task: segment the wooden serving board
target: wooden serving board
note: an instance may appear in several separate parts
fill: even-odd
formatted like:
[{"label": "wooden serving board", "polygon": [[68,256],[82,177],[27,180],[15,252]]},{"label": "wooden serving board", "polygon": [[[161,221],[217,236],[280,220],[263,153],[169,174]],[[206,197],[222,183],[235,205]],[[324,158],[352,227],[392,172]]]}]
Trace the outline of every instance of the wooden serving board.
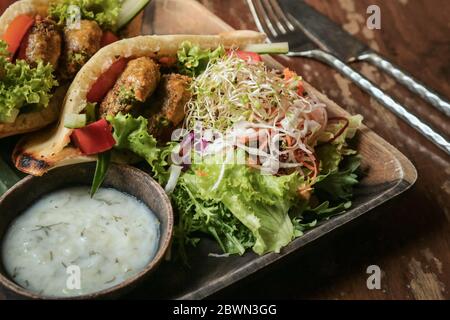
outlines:
[{"label": "wooden serving board", "polygon": [[[322,223],[317,228],[306,233],[303,237],[299,238],[282,250],[281,254],[270,254],[260,257],[250,252],[241,257],[216,258],[207,256],[211,253],[220,253],[219,247],[211,240],[205,238],[198,247],[189,249],[189,267],[183,266],[178,262],[166,262],[157,272],[153,278],[130,294],[128,298],[147,298],[202,299],[240,280],[299,249],[316,239],[369,211],[410,188],[417,179],[417,172],[411,162],[395,148],[368,128],[363,126],[359,135],[358,148],[363,159],[362,166],[365,176],[357,189],[352,209],[344,214]],[[197,2],[192,0],[154,0],[153,4],[146,11],[143,26],[143,32],[147,34],[178,34],[182,33],[203,34],[213,34],[233,29]],[[307,90],[316,96],[327,105],[330,113],[336,115],[349,115],[346,111],[314,88],[306,84]],[[266,63],[275,68],[283,67],[272,58],[267,58]]]},{"label": "wooden serving board", "polygon": [[[203,299],[222,289],[283,258],[318,238],[347,223],[405,191],[413,185],[417,178],[417,173],[411,162],[395,148],[364,125],[358,136],[358,150],[362,157],[362,168],[365,175],[356,191],[353,207],[347,213],[326,221],[285,247],[280,254],[270,254],[260,257],[250,251],[241,257],[237,256],[222,258],[208,257],[209,253],[220,253],[218,246],[210,239],[203,239],[197,248],[188,248],[189,267],[185,266],[179,261],[165,261],[151,278],[129,294],[126,298],[155,299]],[[203,34],[213,34],[233,29],[194,0],[153,0],[152,4],[146,9],[142,26],[143,34],[178,34],[182,33]],[[305,88],[326,104],[330,113],[334,115],[349,115],[346,111],[306,83]],[[283,68],[280,64],[270,57],[265,62],[274,68]],[[4,293],[0,290],[0,299]]]}]

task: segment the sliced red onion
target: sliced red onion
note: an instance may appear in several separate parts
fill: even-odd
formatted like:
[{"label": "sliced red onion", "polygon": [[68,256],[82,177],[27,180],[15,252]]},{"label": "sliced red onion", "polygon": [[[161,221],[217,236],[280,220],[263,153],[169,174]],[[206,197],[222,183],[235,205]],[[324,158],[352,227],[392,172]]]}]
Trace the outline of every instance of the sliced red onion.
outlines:
[{"label": "sliced red onion", "polygon": [[171,165],[169,172],[170,176],[167,184],[165,188],[165,192],[168,194],[171,194],[174,190],[178,182],[178,180],[182,171],[183,167],[175,165]]}]

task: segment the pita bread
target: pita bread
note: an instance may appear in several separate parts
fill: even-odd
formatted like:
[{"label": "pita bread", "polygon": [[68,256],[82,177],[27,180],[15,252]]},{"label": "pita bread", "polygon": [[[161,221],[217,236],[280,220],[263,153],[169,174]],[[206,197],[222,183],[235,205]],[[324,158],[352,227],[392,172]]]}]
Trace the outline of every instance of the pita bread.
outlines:
[{"label": "pita bread", "polygon": [[[20,114],[14,123],[0,123],[0,139],[10,136],[37,131],[57,121],[60,113],[60,110],[68,85],[63,88],[57,88],[55,93],[48,106],[39,112],[33,112]],[[0,40],[12,21],[18,16],[24,14],[34,16],[39,15],[45,17],[48,15],[49,4],[53,1],[45,0],[22,0],[14,3],[8,7],[0,18]],[[139,33],[141,17],[136,17],[124,31],[121,36],[125,38],[135,36]]]},{"label": "pita bread", "polygon": [[[58,117],[61,104],[61,96],[64,96],[66,89],[58,88],[56,93],[50,101],[48,106],[39,112],[33,112],[21,114],[19,115],[14,123],[0,123],[0,139],[6,137],[19,134],[35,131],[45,127],[50,124],[56,121]],[[46,16],[48,9],[48,1],[42,0],[22,0],[15,3],[8,7],[7,9],[0,18],[0,38],[2,38],[4,33],[12,21],[18,16],[24,14],[35,16],[36,15]]]},{"label": "pita bread", "polygon": [[49,131],[26,137],[20,141],[15,150],[13,156],[14,163],[19,170],[34,175],[39,176],[51,169],[58,167],[82,162],[95,161],[97,157],[90,157],[83,155],[79,149],[70,145],[70,137],[73,130],[65,128],[62,120],[66,114],[78,114],[82,112],[86,103],[86,95],[98,77],[108,69],[114,61],[121,57],[137,57],[148,56],[156,59],[162,57],[175,56],[182,42],[188,41],[203,48],[216,49],[220,44],[226,48],[237,47],[243,47],[248,44],[259,43],[265,40],[265,35],[257,32],[242,30],[207,36],[191,35],[141,36],[116,42],[102,49],[94,55],[80,71],[72,83],[66,96],[59,123],[56,127]]}]

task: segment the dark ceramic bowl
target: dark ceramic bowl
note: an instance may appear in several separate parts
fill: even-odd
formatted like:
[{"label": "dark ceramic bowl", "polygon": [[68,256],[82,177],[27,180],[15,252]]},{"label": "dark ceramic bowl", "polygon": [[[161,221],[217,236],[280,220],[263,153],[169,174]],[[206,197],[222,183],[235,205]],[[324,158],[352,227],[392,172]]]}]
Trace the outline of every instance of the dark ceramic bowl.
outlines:
[{"label": "dark ceramic bowl", "polygon": [[[113,287],[94,293],[76,297],[72,297],[69,299],[95,299],[116,297],[128,291],[149,276],[161,262],[170,246],[173,230],[173,212],[170,201],[161,186],[146,173],[133,167],[122,165],[111,165],[106,176],[103,186],[113,188],[133,196],[140,200],[152,210],[160,221],[160,241],[158,250],[154,258],[140,273]],[[21,181],[0,198],[0,237],[2,241],[12,221],[44,195],[66,187],[80,185],[90,185],[95,171],[95,164],[91,163],[58,168],[41,177],[28,177]],[[4,287],[14,296],[29,299],[58,299],[58,298],[42,296],[27,290],[13,282],[7,274],[2,262],[0,260],[0,284]]]}]

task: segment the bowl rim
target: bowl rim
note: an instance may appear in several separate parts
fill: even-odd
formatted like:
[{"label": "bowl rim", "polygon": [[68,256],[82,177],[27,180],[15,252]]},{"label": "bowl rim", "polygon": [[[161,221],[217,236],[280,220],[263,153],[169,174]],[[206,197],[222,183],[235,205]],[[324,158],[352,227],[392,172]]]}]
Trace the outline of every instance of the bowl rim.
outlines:
[{"label": "bowl rim", "polygon": [[[138,273],[122,282],[119,283],[112,287],[86,294],[75,296],[49,296],[36,293],[26,289],[16,283],[4,274],[0,272],[0,285],[20,296],[30,299],[37,300],[85,300],[98,299],[112,295],[120,290],[130,287],[134,284],[137,284],[156,269],[163,260],[171,245],[173,239],[174,225],[174,214],[170,199],[160,184],[146,172],[130,165],[122,164],[111,164],[108,170],[120,170],[125,169],[130,171],[134,174],[138,174],[142,175],[149,180],[150,187],[155,188],[159,197],[161,197],[167,208],[167,236],[164,241],[160,243],[160,248],[152,260]],[[0,197],[0,207],[6,198],[32,181],[41,177],[28,176],[18,182]],[[56,168],[53,170],[66,170],[71,167],[82,166],[88,165],[90,163],[82,163],[74,165]],[[2,248],[4,237],[0,238],[0,249]],[[0,263],[3,263],[3,258],[0,251]],[[160,241],[163,234],[161,231],[160,236]]]}]

